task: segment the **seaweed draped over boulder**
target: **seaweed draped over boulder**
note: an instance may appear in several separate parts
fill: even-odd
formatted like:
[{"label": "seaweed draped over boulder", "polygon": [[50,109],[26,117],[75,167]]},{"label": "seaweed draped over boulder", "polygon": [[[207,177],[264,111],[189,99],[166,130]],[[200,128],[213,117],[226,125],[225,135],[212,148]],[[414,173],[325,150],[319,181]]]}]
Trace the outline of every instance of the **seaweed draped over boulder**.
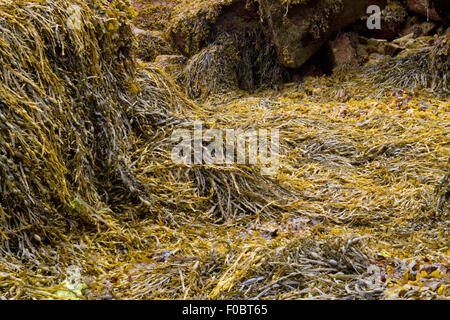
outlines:
[{"label": "seaweed draped over boulder", "polygon": [[[171,37],[180,50],[188,55],[196,54],[207,45],[214,41],[215,30],[221,30],[223,26],[237,17],[245,23],[255,22],[265,32],[267,39],[276,49],[279,62],[289,68],[299,68],[320,49],[323,44],[334,34],[344,27],[354,22],[359,18],[365,15],[367,7],[374,4],[383,7],[387,4],[385,0],[322,0],[318,1],[300,0],[230,0],[226,1],[199,1],[180,12],[175,11],[172,17]],[[242,23],[234,23],[234,28],[239,29]],[[229,19],[220,19],[225,15]],[[233,32],[232,28],[228,28],[228,32]]]},{"label": "seaweed draped over boulder", "polygon": [[210,43],[198,52],[191,56],[179,80],[183,85],[190,97],[203,99],[213,94],[240,89],[251,91],[256,89],[285,81],[289,76],[277,59],[275,50],[270,41],[266,36],[262,27],[258,20],[256,9],[248,3],[238,1],[226,8],[217,19],[215,25],[209,31],[209,39]]},{"label": "seaweed draped over boulder", "polygon": [[215,23],[225,8],[243,0],[197,0],[193,1],[185,0],[178,0],[172,11],[170,29],[170,33],[173,41],[182,52],[188,55],[192,55],[198,53],[205,45],[211,36],[211,32]]},{"label": "seaweed draped over boulder", "polygon": [[31,247],[30,233],[44,239],[52,228],[61,232],[79,222],[96,223],[94,205],[101,207],[101,199],[111,185],[120,185],[123,191],[138,190],[139,184],[132,179],[126,157],[126,151],[130,146],[127,138],[129,129],[121,94],[129,89],[133,82],[135,71],[135,63],[131,54],[133,42],[128,21],[132,13],[127,1],[12,1],[0,0],[0,9],[0,216],[1,242],[6,241],[6,247],[14,251]]}]

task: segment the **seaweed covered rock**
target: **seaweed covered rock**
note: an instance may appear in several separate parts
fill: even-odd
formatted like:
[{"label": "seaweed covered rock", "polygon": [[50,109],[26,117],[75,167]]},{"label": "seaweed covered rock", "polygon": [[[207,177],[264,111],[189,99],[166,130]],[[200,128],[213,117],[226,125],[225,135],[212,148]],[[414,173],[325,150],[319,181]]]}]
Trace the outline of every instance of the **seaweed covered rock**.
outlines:
[{"label": "seaweed covered rock", "polygon": [[238,89],[238,72],[237,67],[239,60],[238,54],[232,46],[220,45],[212,45],[205,48],[197,54],[190,58],[185,67],[181,75],[180,79],[184,86],[189,97],[202,100],[213,94],[225,93],[228,91]]},{"label": "seaweed covered rock", "polygon": [[260,14],[269,36],[276,48],[279,59],[282,64],[289,68],[298,68],[302,65],[317,52],[323,44],[342,28],[354,22],[359,18],[366,14],[367,7],[374,4],[385,5],[385,1],[365,1],[339,0],[335,1],[329,0],[311,1],[307,0],[299,1],[259,0],[260,8]]},{"label": "seaweed covered rock", "polygon": [[433,83],[432,87],[434,90],[441,91],[447,94],[447,96],[450,95],[450,35],[446,35],[437,41],[430,53],[431,61],[430,69],[431,69],[433,79]]},{"label": "seaweed covered rock", "polygon": [[[172,38],[177,47],[186,55],[191,57],[184,73],[184,83],[191,98],[197,99],[212,94],[221,92],[225,89],[236,88],[251,91],[263,87],[268,87],[283,82],[289,75],[278,60],[275,49],[260,23],[256,3],[249,1],[234,1],[208,2],[200,1],[194,4],[189,14],[177,16],[173,23],[172,32]],[[202,77],[204,81],[190,81],[190,79]],[[209,70],[210,74],[202,74],[201,70]],[[211,79],[211,74],[217,74],[219,77]],[[220,83],[224,84],[225,88],[220,88]]]},{"label": "seaweed covered rock", "polygon": [[137,39],[138,45],[137,57],[144,61],[149,62],[153,62],[157,56],[162,55],[176,55],[178,52],[165,37],[164,33],[160,31],[148,31],[144,32],[140,32],[136,35]]},{"label": "seaweed covered rock", "polygon": [[[144,214],[150,212],[152,206],[148,184],[138,179],[131,158],[138,136],[146,135],[147,139],[153,122],[162,123],[172,110],[189,109],[192,104],[180,93],[175,92],[176,85],[166,79],[166,75],[155,68],[145,74],[145,80],[138,79],[136,71],[139,66],[135,61],[133,36],[130,21],[134,13],[128,1],[119,0],[86,2],[77,0],[65,1],[29,1],[13,2],[0,0],[0,59],[3,70],[0,77],[0,252],[17,256],[31,256],[38,250],[40,241],[47,243],[66,242],[69,229],[73,236],[77,231],[111,227],[121,219],[125,220],[137,213]],[[143,94],[150,99],[140,99]]]},{"label": "seaweed covered rock", "polygon": [[265,34],[264,41],[274,47],[279,63],[286,67],[295,69],[300,67],[319,50],[326,41],[341,29],[366,14],[366,10],[369,5],[376,4],[384,5],[386,1],[358,1],[342,0],[302,1],[258,0],[254,1],[238,0],[229,0],[227,1],[196,1],[188,8],[181,3],[175,6],[172,17],[171,38],[176,45],[184,54],[193,55],[197,53],[206,46],[212,43],[220,31],[239,35],[241,43],[246,43],[246,35],[237,31],[242,30],[262,30]]},{"label": "seaweed covered rock", "polygon": [[15,2],[0,0],[0,59],[3,70],[0,75],[0,243],[13,252],[26,255],[34,235],[38,238],[54,237],[80,224],[95,225],[102,224],[102,195],[107,194],[114,183],[125,194],[133,189],[137,192],[139,185],[131,176],[125,153],[128,148],[128,126],[124,109],[119,105],[121,91],[127,92],[134,82],[135,64],[132,53],[133,39],[128,21],[132,14],[128,2],[120,0],[108,1],[107,3],[78,1],[25,1]]},{"label": "seaweed covered rock", "polygon": [[390,59],[384,59],[378,63],[364,67],[362,71],[365,77],[374,85],[381,88],[394,88],[416,90],[420,90],[426,88],[445,98],[449,97],[450,53],[450,36],[442,36],[434,40],[429,37],[414,39],[410,35],[401,41],[394,41],[395,44],[403,46],[403,50],[396,58]]},{"label": "seaweed covered rock", "polygon": [[197,0],[193,1],[187,0],[176,1],[172,11],[170,23],[170,33],[173,41],[180,51],[187,55],[193,55],[197,53],[208,44],[208,40],[211,36],[212,27],[216,22],[218,18],[222,13],[224,8],[243,0]]},{"label": "seaweed covered rock", "polygon": [[135,25],[142,29],[149,30],[153,30],[164,31],[168,30],[172,10],[174,6],[178,0],[133,0],[133,7],[137,10],[138,14],[134,20]]}]

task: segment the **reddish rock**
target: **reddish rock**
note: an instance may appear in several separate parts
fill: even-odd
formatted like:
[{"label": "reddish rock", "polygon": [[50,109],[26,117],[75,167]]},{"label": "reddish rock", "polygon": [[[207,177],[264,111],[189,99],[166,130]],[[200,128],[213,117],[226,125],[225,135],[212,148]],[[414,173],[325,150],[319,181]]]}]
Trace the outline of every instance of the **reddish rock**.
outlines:
[{"label": "reddish rock", "polygon": [[431,19],[435,21],[442,21],[441,17],[439,15],[434,8],[428,8],[428,0],[407,0],[405,1],[407,9],[414,12],[424,16],[428,16]]},{"label": "reddish rock", "polygon": [[285,67],[292,68],[299,68],[320,49],[322,45],[341,29],[355,21],[366,14],[368,6],[373,5],[379,5],[384,8],[386,1],[370,0],[348,0],[334,1],[330,6],[330,1],[324,0],[313,1],[308,1],[304,4],[295,5],[288,8],[278,0],[259,0],[262,23],[266,26],[265,30],[275,46],[280,61]]},{"label": "reddish rock", "polygon": [[344,64],[349,65],[353,67],[359,67],[358,44],[358,37],[356,33],[349,32],[338,35],[337,38],[329,42],[329,46],[331,50],[332,61],[334,66],[339,66]]}]

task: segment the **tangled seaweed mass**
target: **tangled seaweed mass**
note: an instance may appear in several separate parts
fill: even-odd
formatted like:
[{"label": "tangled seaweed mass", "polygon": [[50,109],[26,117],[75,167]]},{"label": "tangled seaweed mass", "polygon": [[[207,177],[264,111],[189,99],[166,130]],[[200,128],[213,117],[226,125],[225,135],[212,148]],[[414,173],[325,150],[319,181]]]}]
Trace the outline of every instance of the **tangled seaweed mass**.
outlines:
[{"label": "tangled seaweed mass", "polygon": [[[339,299],[428,298],[449,299],[448,229],[450,201],[450,170],[449,35],[416,53],[321,77],[306,77],[303,82],[280,85],[276,91],[261,84],[286,80],[289,76],[276,59],[275,50],[263,43],[264,35],[258,31],[239,30],[259,46],[247,51],[231,33],[214,39],[202,48],[201,43],[212,37],[208,25],[219,16],[219,7],[229,4],[213,0],[207,10],[204,1],[193,1],[190,13],[206,10],[195,23],[187,24],[189,15],[164,11],[161,21],[152,21],[152,30],[192,28],[187,46],[191,59],[174,75],[167,72],[153,59],[158,55],[178,54],[161,33],[147,33],[146,37],[155,36],[165,51],[158,54],[149,49],[146,62],[136,59],[138,41],[130,21],[142,19],[127,0],[29,0],[0,2],[0,299],[302,299],[306,298]],[[280,133],[280,168],[275,176],[261,176],[259,165],[182,165],[171,161],[172,133],[179,128],[191,129],[199,121],[215,129],[278,129]],[[265,67],[242,69],[256,59]],[[187,3],[173,1],[177,12]],[[297,1],[282,1],[284,5],[295,5]],[[145,13],[160,12],[153,6]]]}]

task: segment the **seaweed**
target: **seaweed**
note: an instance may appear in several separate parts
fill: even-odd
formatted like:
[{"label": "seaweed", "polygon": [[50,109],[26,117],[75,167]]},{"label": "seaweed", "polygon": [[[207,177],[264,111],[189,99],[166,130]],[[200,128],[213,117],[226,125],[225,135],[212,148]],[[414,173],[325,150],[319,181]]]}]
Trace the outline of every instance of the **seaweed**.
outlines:
[{"label": "seaweed", "polygon": [[[318,77],[250,93],[238,89],[246,75],[254,83],[264,83],[279,76],[270,48],[256,31],[249,39],[262,53],[261,58],[269,63],[266,69],[239,69],[261,52],[242,50],[232,33],[217,37],[187,63],[191,71],[183,75],[190,85],[184,89],[157,63],[145,63],[136,59],[136,39],[130,28],[135,13],[127,1],[10,1],[0,0],[0,299],[321,299],[448,298],[448,177],[450,105],[446,93],[448,69],[448,38],[440,38],[427,49],[356,70],[340,69],[332,77]],[[178,129],[192,130],[198,122],[215,129],[278,129],[280,133],[280,168],[273,176],[261,176],[259,164],[178,164],[171,161],[172,133]],[[218,97],[202,104],[190,99],[184,91],[205,98]],[[427,81],[406,81],[404,77],[424,72]],[[417,84],[425,86],[432,90],[417,90]]]},{"label": "seaweed", "polygon": [[146,62],[154,62],[158,56],[163,55],[176,55],[178,52],[165,37],[164,33],[156,31],[149,31],[137,34],[138,48],[137,57],[142,60]]},{"label": "seaweed", "polygon": [[429,88],[444,96],[448,96],[449,92],[448,76],[449,74],[449,62],[448,47],[449,37],[445,36],[435,42],[437,43],[428,49],[425,49],[392,59],[389,59],[373,65],[369,66],[364,69],[365,77],[374,85],[386,88],[394,87],[399,88],[416,89]]}]

